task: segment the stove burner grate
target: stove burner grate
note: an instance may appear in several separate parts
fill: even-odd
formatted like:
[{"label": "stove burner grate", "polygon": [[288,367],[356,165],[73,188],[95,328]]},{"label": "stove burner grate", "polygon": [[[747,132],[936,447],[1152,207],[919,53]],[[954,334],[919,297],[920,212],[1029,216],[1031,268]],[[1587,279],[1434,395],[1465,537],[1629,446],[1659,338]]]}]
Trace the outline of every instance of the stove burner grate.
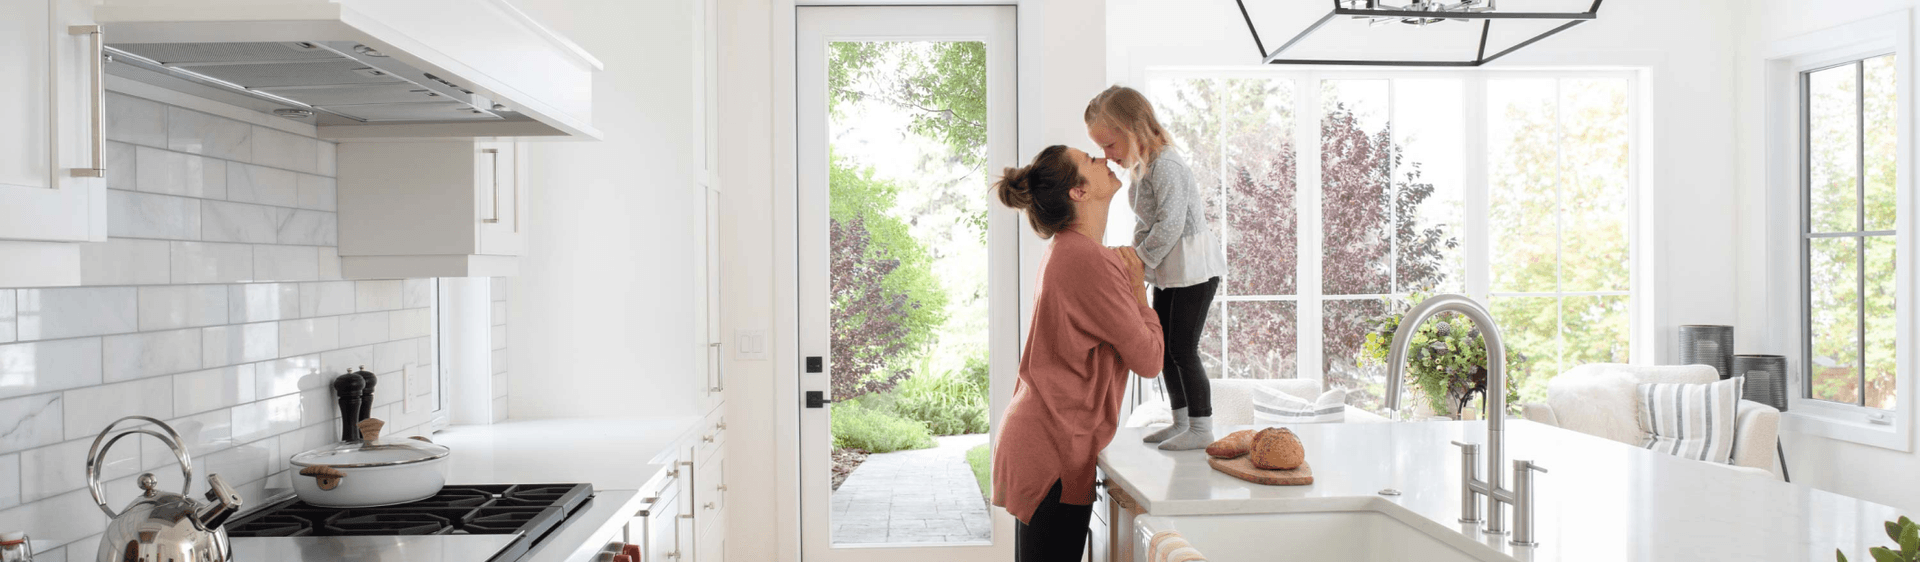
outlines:
[{"label": "stove burner grate", "polygon": [[518,533],[526,537],[507,549],[515,558],[592,498],[591,484],[536,484],[532,485],[450,485],[427,499],[400,505],[362,508],[328,508],[297,501],[266,507],[227,524],[229,537],[456,535],[497,535]]}]

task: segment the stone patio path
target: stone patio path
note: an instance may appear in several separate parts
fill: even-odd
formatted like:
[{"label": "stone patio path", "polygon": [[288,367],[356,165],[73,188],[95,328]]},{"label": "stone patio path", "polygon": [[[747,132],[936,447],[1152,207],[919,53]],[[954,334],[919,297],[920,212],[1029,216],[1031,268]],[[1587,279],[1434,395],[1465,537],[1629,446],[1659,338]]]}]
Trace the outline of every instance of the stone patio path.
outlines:
[{"label": "stone patio path", "polygon": [[983,543],[990,539],[991,519],[986,503],[964,456],[967,450],[986,442],[986,434],[937,437],[937,448],[870,455],[832,495],[833,544],[875,544],[920,542]]}]

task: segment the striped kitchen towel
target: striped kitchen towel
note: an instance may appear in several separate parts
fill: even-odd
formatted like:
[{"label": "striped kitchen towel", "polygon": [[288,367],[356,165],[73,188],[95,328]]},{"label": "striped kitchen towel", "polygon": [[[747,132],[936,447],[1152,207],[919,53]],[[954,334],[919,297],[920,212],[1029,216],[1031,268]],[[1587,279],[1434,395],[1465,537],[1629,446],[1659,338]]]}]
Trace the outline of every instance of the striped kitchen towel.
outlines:
[{"label": "striped kitchen towel", "polygon": [[1162,531],[1154,534],[1150,539],[1150,554],[1149,561],[1154,562],[1205,562],[1205,558],[1187,542],[1178,531]]},{"label": "striped kitchen towel", "polygon": [[1641,384],[1637,386],[1640,429],[1646,434],[1642,446],[1648,449],[1690,459],[1726,464],[1730,463],[1735,435],[1737,411],[1745,380],[1742,376],[1707,384]]}]

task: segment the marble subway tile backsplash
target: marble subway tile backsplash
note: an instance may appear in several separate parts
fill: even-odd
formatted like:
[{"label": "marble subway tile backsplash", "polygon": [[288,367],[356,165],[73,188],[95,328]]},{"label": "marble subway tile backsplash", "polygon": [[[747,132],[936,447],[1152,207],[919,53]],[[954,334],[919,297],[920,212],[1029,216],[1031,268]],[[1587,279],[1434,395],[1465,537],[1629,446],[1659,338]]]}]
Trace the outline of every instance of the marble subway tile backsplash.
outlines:
[{"label": "marble subway tile backsplash", "polygon": [[[263,498],[265,488],[290,486],[287,458],[337,439],[338,420],[329,382],[343,371],[364,366],[386,378],[374,398],[393,435],[426,434],[432,410],[407,411],[401,398],[411,388],[430,388],[434,359],[431,280],[351,281],[340,277],[333,143],[114,92],[108,96],[108,157],[119,171],[108,178],[109,241],[81,245],[82,287],[0,289],[0,530],[26,530],[53,560],[89,558],[107,522],[85,490],[84,458],[95,434],[116,418],[136,414],[164,420],[181,434],[196,461],[196,494],[205,489],[204,475],[218,473],[248,500]],[[133,497],[137,475],[151,470],[168,490],[180,487],[171,452],[151,438],[120,441],[104,461],[105,485],[116,508]],[[428,386],[406,384],[408,370]]]}]

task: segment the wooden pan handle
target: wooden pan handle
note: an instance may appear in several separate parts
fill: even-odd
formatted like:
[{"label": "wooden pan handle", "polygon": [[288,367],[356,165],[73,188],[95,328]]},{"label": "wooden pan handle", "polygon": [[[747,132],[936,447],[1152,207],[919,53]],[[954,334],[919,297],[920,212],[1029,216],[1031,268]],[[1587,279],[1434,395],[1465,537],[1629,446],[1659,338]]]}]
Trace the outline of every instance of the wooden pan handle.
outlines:
[{"label": "wooden pan handle", "polygon": [[385,422],[378,419],[370,418],[358,423],[357,427],[364,441],[377,441],[385,424]]}]

